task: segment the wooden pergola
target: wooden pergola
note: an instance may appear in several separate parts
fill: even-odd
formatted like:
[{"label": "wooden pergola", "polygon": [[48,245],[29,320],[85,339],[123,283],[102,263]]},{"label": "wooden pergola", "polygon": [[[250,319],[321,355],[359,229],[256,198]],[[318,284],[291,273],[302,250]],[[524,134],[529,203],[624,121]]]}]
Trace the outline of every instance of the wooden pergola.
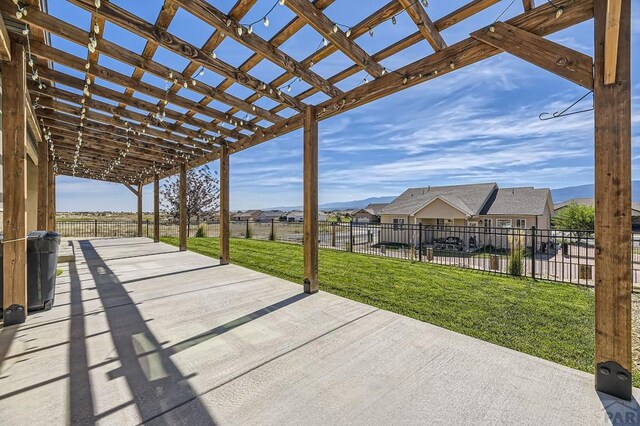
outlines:
[{"label": "wooden pergola", "polygon": [[[448,45],[441,32],[500,2],[496,0],[474,0],[434,21],[424,0],[393,0],[349,29],[331,20],[323,11],[337,0],[279,0],[280,6],[289,8],[296,16],[267,41],[242,22],[257,0],[239,0],[227,14],[205,0],[166,0],[154,24],[106,0],[67,0],[92,14],[89,29],[66,22],[42,10],[39,0],[1,0],[0,51],[3,84],[4,237],[4,293],[5,325],[26,321],[26,272],[25,141],[28,129],[39,143],[39,228],[55,228],[55,175],[67,175],[125,184],[138,198],[138,234],[142,235],[142,186],[153,182],[156,224],[159,218],[159,179],[179,173],[181,186],[180,250],[187,249],[186,170],[220,159],[221,264],[229,263],[229,156],[302,127],[304,133],[304,292],[318,292],[318,122],[365,104],[506,52],[595,92],[596,249],[596,388],[624,398],[631,399],[631,130],[630,101],[630,0],[588,0],[522,1],[518,16],[469,30],[469,37]],[[416,26],[412,34],[371,54],[359,46],[357,39],[402,13],[407,13]],[[594,58],[543,38],[593,18],[595,31]],[[193,45],[166,30],[180,7],[211,27],[211,37],[201,46]],[[308,24],[322,37],[323,45],[303,60],[295,60],[280,47]],[[107,21],[147,40],[141,54],[101,37]],[[426,39],[431,49],[423,58],[393,70],[385,69],[380,62]],[[214,53],[226,36],[253,52],[241,66],[233,66]],[[338,51],[351,61],[343,70],[327,78],[317,74],[312,67]],[[159,46],[189,61],[183,70],[174,69],[152,59]],[[76,56],[50,45],[50,34],[88,48],[86,57]],[[281,74],[270,82],[253,76],[250,71],[265,60],[280,68]],[[98,63],[99,55],[106,55],[135,69],[128,76]],[[351,90],[343,91],[336,84],[364,70],[369,78]],[[216,73],[224,79],[215,87],[195,79],[200,70]],[[309,88],[293,97],[285,88],[294,78],[308,83]],[[234,83],[248,88],[252,94],[244,99],[228,91]],[[203,97],[197,103],[178,93],[185,87]],[[165,87],[144,82],[145,73],[160,78]],[[98,84],[95,78],[127,88],[123,92]],[[256,103],[263,97],[278,103],[269,110]],[[325,100],[311,104],[308,99],[321,92]],[[60,70],[57,64],[75,71],[75,75]],[[159,242],[159,227],[155,227],[154,240]]]}]

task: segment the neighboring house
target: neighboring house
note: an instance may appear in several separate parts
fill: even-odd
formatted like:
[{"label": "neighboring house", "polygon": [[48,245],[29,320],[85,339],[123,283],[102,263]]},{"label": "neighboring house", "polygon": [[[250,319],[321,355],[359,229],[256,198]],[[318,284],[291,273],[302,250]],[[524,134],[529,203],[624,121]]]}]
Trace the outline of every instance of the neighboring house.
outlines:
[{"label": "neighboring house", "polygon": [[[574,203],[579,205],[588,206],[594,206],[595,204],[594,198],[574,198],[558,203],[554,204],[554,215],[558,213],[562,209],[570,204]],[[634,230],[640,228],[640,203],[632,203],[632,210],[631,214],[632,218],[632,223]]]},{"label": "neighboring house", "polygon": [[256,219],[257,222],[263,222],[280,221],[282,217],[283,218],[285,214],[283,211],[275,210],[271,210],[269,211],[262,211],[258,216]]},{"label": "neighboring house", "polygon": [[455,233],[465,247],[490,244],[496,246],[506,246],[504,241],[484,241],[491,234],[496,234],[495,228],[512,228],[529,229],[533,226],[542,229],[550,229],[550,220],[553,209],[553,204],[550,190],[530,187],[508,188],[499,188],[496,183],[413,188],[407,190],[379,212],[382,224],[393,224],[382,228],[380,241],[413,244],[417,241],[418,236],[400,225],[409,224],[420,224],[427,225],[423,241],[428,243],[439,229],[444,233]]},{"label": "neighboring house", "polygon": [[[303,222],[304,220],[304,212],[302,211],[290,211],[285,214],[285,220],[288,222]],[[327,216],[324,212],[320,211],[318,214],[318,221],[322,222],[327,220]]]},{"label": "neighboring house", "polygon": [[231,220],[234,221],[256,221],[262,212],[261,210],[248,210],[244,212],[237,212],[233,214],[232,213]]},{"label": "neighboring house", "polygon": [[380,211],[389,204],[385,203],[380,203],[376,204],[372,203],[361,209],[357,209],[350,212],[350,216],[354,222],[367,223],[381,223]]}]

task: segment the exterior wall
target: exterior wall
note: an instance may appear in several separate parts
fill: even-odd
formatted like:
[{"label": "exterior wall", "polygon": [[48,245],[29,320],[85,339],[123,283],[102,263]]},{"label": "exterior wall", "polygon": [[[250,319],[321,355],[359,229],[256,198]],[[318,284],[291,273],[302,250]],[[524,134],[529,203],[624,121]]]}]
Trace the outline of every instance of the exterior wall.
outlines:
[{"label": "exterior wall", "polygon": [[443,201],[439,199],[436,199],[415,214],[416,218],[429,218],[458,219],[465,219],[466,215],[462,212]]},{"label": "exterior wall", "polygon": [[393,243],[410,244],[413,239],[413,237],[409,231],[407,231],[407,227],[400,226],[396,228],[393,227],[394,219],[403,219],[405,225],[410,223],[413,224],[413,219],[406,215],[381,215],[381,221],[383,225],[380,230],[379,242]]}]

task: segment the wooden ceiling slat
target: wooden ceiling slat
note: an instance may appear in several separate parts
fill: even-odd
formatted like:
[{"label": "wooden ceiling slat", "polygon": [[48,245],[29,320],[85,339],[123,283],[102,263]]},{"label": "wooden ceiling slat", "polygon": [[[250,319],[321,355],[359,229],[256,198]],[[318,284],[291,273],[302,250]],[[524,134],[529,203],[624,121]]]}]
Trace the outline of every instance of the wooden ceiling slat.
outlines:
[{"label": "wooden ceiling slat", "polygon": [[416,24],[420,32],[435,51],[443,50],[447,45],[431,19],[426,12],[421,4],[415,0],[398,0],[407,12],[410,17]]},{"label": "wooden ceiling slat", "polygon": [[[148,123],[159,128],[165,129],[165,136],[159,136],[165,139],[187,145],[193,145],[196,143],[202,143],[186,138],[189,136],[200,139],[203,135],[198,132],[188,128],[177,126],[166,121],[161,122],[156,119],[149,119],[149,116],[117,106],[112,105],[95,99],[90,99],[84,104],[92,108],[112,114],[116,117],[124,117],[133,121],[132,125],[144,123]],[[35,83],[28,83],[30,91],[38,95],[60,99],[75,104],[80,110],[82,96],[62,89],[58,87],[53,87],[49,86],[41,88]],[[175,133],[185,135],[184,138]]]},{"label": "wooden ceiling slat", "polygon": [[[229,14],[233,19],[239,20],[251,9],[257,0],[239,0],[231,10]],[[203,45],[202,50],[210,54],[218,47],[224,38],[220,31],[215,31]],[[247,103],[253,114],[262,119],[269,116],[265,114],[273,114],[267,119],[274,123],[281,120],[277,115],[258,107],[255,104]],[[182,74],[186,76],[192,76],[200,67],[197,62],[191,61],[185,68]],[[206,95],[197,103],[201,105],[207,105],[215,99],[210,96]],[[226,102],[230,106],[232,111],[229,115],[233,115],[237,112],[243,110],[243,108],[235,106],[232,103]],[[174,84],[170,89],[173,93],[181,88],[179,85]],[[225,94],[228,87],[222,88],[218,87],[216,90],[220,93]],[[188,110],[185,114],[191,116],[196,112],[192,110]],[[229,86],[233,84],[234,80],[224,79],[230,82]],[[244,72],[249,71],[239,67]]]},{"label": "wooden ceiling slat", "polygon": [[[116,116],[103,114],[87,109],[85,114],[88,119],[117,127],[123,129],[127,129],[127,122],[131,128],[137,131],[143,128],[146,130],[146,135],[153,136],[165,142],[176,142],[179,146],[183,146],[189,150],[193,147],[198,147],[202,143],[188,143],[182,138],[172,137],[163,131],[150,126],[145,127],[141,126],[136,123],[132,123],[123,120]],[[43,107],[53,110],[76,116],[81,116],[81,106],[65,103],[51,99],[50,106]]]},{"label": "wooden ceiling slat", "polygon": [[[96,95],[118,102],[125,103],[138,109],[153,113],[157,112],[157,105],[148,101],[132,97],[127,97],[123,93],[95,84],[91,86],[91,91]],[[44,68],[40,68],[38,71],[42,76],[56,82],[82,91],[84,87],[84,81],[55,70]],[[183,121],[195,127],[206,128],[210,131],[220,133],[232,138],[238,139],[239,135],[237,132],[219,127],[197,118],[193,117],[189,117]],[[167,117],[173,120],[178,120],[184,115],[169,108],[164,108]]]},{"label": "wooden ceiling slat", "polygon": [[[84,126],[88,129],[95,129],[102,132],[107,132],[115,136],[128,138],[138,146],[146,149],[150,153],[158,153],[178,156],[184,153],[190,153],[194,150],[201,155],[207,152],[211,152],[214,150],[203,150],[196,147],[189,149],[183,145],[170,144],[164,141],[145,134],[135,134],[132,132],[127,133],[124,129],[92,119],[87,114],[87,120]],[[48,120],[57,120],[64,123],[76,126],[76,132],[78,129],[78,118],[72,113],[62,113],[45,108],[39,112],[39,118],[43,119],[46,124]]]},{"label": "wooden ceiling slat", "polygon": [[357,64],[368,72],[372,77],[379,77],[385,74],[384,68],[376,62],[376,61],[351,39],[347,38],[346,34],[340,29],[319,9],[307,0],[287,0],[285,4],[300,17],[302,17],[305,21],[334,45],[343,53]]},{"label": "wooden ceiling slat", "polygon": [[[227,118],[226,114],[206,106],[194,106],[193,101],[173,93],[168,93],[150,84],[137,80],[133,80],[128,76],[112,70],[99,64],[91,63],[88,71],[90,75],[99,77],[104,80],[124,87],[128,86],[138,92],[157,98],[161,103],[163,99],[172,104],[186,108],[191,108],[195,109],[197,113],[222,121],[232,121]],[[85,61],[75,56],[45,44],[34,42],[31,47],[32,53],[36,55],[81,72],[85,69]],[[220,132],[226,131],[227,129],[213,124],[209,124],[209,130]],[[255,128],[255,125],[240,124],[239,127],[252,132]],[[229,133],[228,136],[238,138],[237,133]]]}]

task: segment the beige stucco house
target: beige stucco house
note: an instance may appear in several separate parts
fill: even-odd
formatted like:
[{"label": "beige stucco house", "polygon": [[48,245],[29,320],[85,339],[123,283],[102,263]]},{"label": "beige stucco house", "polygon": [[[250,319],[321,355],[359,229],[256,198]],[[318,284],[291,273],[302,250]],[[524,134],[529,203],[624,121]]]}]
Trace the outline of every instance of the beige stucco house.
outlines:
[{"label": "beige stucco house", "polygon": [[380,211],[381,223],[391,225],[382,227],[380,241],[415,244],[418,238],[410,229],[401,225],[409,224],[413,225],[420,224],[425,225],[425,233],[422,240],[427,242],[439,234],[443,233],[460,238],[462,246],[469,247],[469,241],[478,246],[488,244],[496,246],[505,246],[500,235],[508,232],[501,232],[500,228],[530,229],[534,226],[538,229],[549,229],[553,206],[550,189],[538,189],[531,187],[501,188],[495,183],[415,188],[410,188]]}]

